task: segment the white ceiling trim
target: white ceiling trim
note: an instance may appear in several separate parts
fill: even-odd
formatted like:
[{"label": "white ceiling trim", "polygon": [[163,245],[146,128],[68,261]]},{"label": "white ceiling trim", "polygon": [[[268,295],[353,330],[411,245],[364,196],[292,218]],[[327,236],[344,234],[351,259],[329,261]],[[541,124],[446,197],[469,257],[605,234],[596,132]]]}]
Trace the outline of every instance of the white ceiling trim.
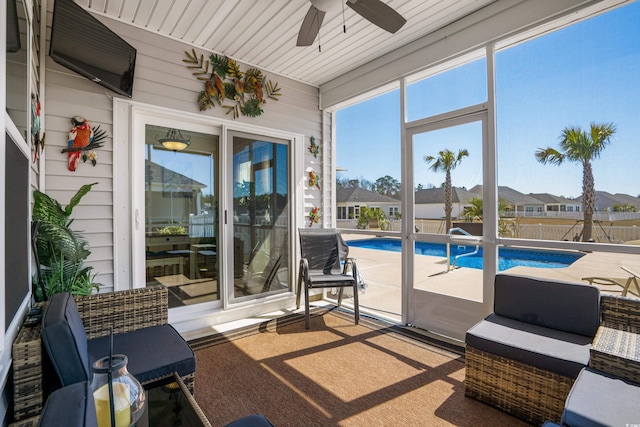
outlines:
[{"label": "white ceiling trim", "polygon": [[[74,0],[80,5],[96,15],[137,27],[184,43],[198,50],[227,56],[239,62],[316,87],[416,40],[493,2],[511,2],[509,0],[381,0],[404,16],[408,21],[396,34],[390,34],[364,19],[349,7],[344,6],[344,22],[348,32],[343,33],[343,11],[327,12],[319,35],[322,51],[318,52],[318,43],[305,47],[296,47],[297,34],[311,3],[307,0]],[[53,7],[53,2],[49,1],[49,12]]]},{"label": "white ceiling trim", "polygon": [[[243,64],[319,88],[323,93],[324,105],[333,105],[344,98],[387,83],[390,79],[408,75],[425,67],[482,46],[489,41],[515,34],[541,24],[550,18],[577,11],[599,0],[381,0],[407,18],[406,24],[394,34],[388,33],[363,18],[350,8],[327,13],[319,34],[322,50],[318,50],[318,41],[309,47],[296,47],[296,39],[302,22],[311,4],[309,0],[74,0],[94,14],[182,42],[199,52],[225,55]],[[48,11],[53,11],[53,1],[48,0]],[[623,0],[606,0],[601,3],[619,3]],[[343,22],[348,30],[343,34]],[[336,91],[343,95],[334,96]]]}]

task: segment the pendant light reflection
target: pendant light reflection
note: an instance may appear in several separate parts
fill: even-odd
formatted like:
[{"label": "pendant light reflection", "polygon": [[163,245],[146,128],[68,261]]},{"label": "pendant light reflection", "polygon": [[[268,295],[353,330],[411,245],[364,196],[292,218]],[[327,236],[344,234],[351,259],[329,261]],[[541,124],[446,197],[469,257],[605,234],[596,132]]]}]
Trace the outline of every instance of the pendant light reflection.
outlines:
[{"label": "pendant light reflection", "polygon": [[168,129],[165,138],[158,138],[156,135],[156,140],[165,148],[174,152],[183,150],[189,146],[191,137],[185,138],[179,129]]}]

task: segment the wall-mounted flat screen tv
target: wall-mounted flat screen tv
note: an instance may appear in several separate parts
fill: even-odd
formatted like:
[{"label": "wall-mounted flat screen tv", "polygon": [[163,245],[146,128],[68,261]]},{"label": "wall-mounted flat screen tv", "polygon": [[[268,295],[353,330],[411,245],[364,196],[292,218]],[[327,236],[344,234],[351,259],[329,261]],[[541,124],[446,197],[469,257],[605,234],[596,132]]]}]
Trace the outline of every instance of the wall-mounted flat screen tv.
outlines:
[{"label": "wall-mounted flat screen tv", "polygon": [[72,0],[55,0],[51,34],[50,55],[54,61],[121,95],[131,97],[133,86],[135,62],[137,50],[129,44],[93,16]]},{"label": "wall-mounted flat screen tv", "polygon": [[18,17],[17,10],[16,0],[8,0],[7,5],[7,12],[6,51],[9,53],[14,53],[20,51],[21,46]]}]

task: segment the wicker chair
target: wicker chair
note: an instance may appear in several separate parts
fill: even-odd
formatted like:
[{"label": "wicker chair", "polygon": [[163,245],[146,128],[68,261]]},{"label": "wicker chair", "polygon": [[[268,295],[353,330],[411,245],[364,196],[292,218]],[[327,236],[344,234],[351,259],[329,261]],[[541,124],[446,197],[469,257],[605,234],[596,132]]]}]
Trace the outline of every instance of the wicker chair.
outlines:
[{"label": "wicker chair", "polygon": [[[161,286],[151,287],[74,297],[87,337],[91,339],[108,336],[112,327],[115,334],[119,334],[168,323],[168,296],[167,289]],[[13,344],[14,382],[14,421],[21,421],[40,414],[43,404],[42,343],[40,337],[40,324],[36,327],[22,329]],[[195,372],[181,378],[193,394]]]},{"label": "wicker chair", "polygon": [[538,279],[515,275],[499,274],[496,278],[494,312],[467,332],[465,387],[466,395],[497,407],[533,424],[541,425],[546,420],[560,421],[566,399],[579,372],[589,361],[589,350],[600,321],[600,297],[598,289],[589,285]]},{"label": "wicker chair", "polygon": [[640,300],[612,295],[601,295],[601,323],[590,350],[589,366],[582,369],[573,385],[565,404],[560,423],[545,422],[544,427],[573,426],[633,425],[628,421],[640,419],[640,411],[634,403],[640,400]]},{"label": "wicker chair", "polygon": [[[88,338],[92,339],[109,335],[112,326],[114,335],[151,327],[168,324],[168,291],[166,287],[158,285],[150,287],[96,294],[86,296],[74,297]],[[195,372],[181,377],[185,385],[193,396]],[[172,373],[166,378],[173,378]]]}]

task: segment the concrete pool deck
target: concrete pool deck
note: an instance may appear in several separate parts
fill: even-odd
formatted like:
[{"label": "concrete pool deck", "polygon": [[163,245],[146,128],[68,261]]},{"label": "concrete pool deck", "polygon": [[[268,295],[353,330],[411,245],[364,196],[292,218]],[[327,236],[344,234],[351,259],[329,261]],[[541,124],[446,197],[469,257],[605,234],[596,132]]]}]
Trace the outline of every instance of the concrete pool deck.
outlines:
[{"label": "concrete pool deck", "polygon": [[[354,258],[367,286],[367,290],[359,295],[361,309],[370,310],[393,321],[400,321],[401,305],[401,252],[362,248],[350,246],[349,255]],[[640,255],[623,254],[602,252],[592,252],[585,255],[566,268],[515,267],[502,272],[575,282],[586,283],[582,278],[589,277],[603,277],[624,278],[630,275],[619,267],[625,266],[640,273]],[[482,301],[482,270],[462,267],[446,273],[446,260],[442,257],[417,255],[418,259],[415,268],[416,281],[414,288],[476,301]],[[619,294],[622,288],[615,286],[596,285],[605,293]],[[344,235],[345,241],[371,237],[359,235]],[[629,292],[628,297],[640,297]]]}]

